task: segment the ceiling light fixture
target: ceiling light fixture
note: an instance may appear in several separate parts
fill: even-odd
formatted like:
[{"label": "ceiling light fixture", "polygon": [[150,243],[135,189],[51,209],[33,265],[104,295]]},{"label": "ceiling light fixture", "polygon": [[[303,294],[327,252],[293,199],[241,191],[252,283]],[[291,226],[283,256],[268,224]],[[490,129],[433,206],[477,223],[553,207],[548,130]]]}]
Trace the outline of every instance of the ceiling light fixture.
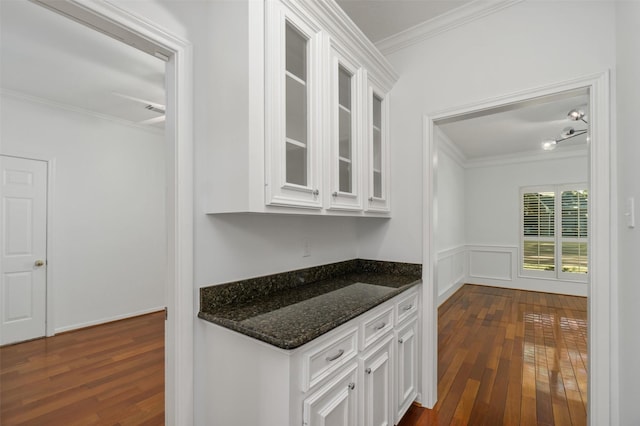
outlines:
[{"label": "ceiling light fixture", "polygon": [[576,121],[580,120],[588,124],[588,122],[584,119],[585,113],[582,109],[575,108],[570,111],[569,111],[567,115],[568,119],[573,120],[571,121]]},{"label": "ceiling light fixture", "polygon": [[[575,129],[572,125],[564,128],[560,134],[558,139],[552,139],[544,140],[541,144],[543,150],[550,151],[555,149],[560,142],[579,136],[586,134],[589,131],[586,129]],[[567,113],[567,118],[573,121],[578,121],[580,120],[588,124],[588,122],[584,119],[585,113],[582,109],[575,108]],[[589,142],[589,138],[587,135],[587,142]]]}]

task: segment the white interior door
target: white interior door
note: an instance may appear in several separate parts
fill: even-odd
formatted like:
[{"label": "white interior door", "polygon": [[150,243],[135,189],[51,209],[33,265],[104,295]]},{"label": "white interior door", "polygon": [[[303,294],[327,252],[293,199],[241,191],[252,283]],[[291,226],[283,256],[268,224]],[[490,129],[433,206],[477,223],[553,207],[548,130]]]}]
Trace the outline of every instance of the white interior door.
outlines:
[{"label": "white interior door", "polygon": [[0,266],[0,344],[12,343],[44,336],[46,328],[46,252],[47,162],[13,157],[0,156],[0,197],[1,201],[0,220],[1,261]]}]

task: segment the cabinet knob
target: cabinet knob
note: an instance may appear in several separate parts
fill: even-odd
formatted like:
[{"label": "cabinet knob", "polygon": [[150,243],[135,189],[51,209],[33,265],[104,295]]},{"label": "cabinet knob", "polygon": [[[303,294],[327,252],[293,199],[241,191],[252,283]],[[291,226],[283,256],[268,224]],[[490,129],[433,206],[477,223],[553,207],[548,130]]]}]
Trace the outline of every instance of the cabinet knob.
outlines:
[{"label": "cabinet knob", "polygon": [[409,305],[404,306],[402,310],[405,311],[407,311],[413,308],[413,304],[409,304]]},{"label": "cabinet knob", "polygon": [[319,191],[320,190],[316,189],[312,192],[313,195],[317,197],[319,195]]},{"label": "cabinet knob", "polygon": [[338,195],[337,191],[333,192],[332,195],[333,197],[337,197]]},{"label": "cabinet knob", "polygon": [[371,368],[368,368],[365,370],[366,374],[371,374],[372,371]]},{"label": "cabinet knob", "polygon": [[375,330],[379,330],[383,329],[386,325],[386,323],[384,322],[382,322],[375,327],[374,328]]},{"label": "cabinet knob", "polygon": [[355,388],[355,383],[351,382],[352,383],[349,383],[348,387],[350,390],[354,390]]},{"label": "cabinet knob", "polygon": [[40,267],[44,266],[45,263],[44,260],[39,259],[35,261],[34,264],[36,267]]},{"label": "cabinet knob", "polygon": [[404,342],[404,339],[403,338],[399,338],[398,342],[401,344],[405,343]]}]

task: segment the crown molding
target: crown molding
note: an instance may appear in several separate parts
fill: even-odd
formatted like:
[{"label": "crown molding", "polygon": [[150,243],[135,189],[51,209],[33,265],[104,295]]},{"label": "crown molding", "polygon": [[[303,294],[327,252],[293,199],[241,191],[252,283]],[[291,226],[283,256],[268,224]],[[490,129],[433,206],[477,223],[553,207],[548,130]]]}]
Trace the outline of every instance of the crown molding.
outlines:
[{"label": "crown molding", "polygon": [[309,13],[322,27],[327,29],[331,36],[344,46],[355,46],[354,52],[365,67],[374,72],[379,78],[385,90],[390,90],[397,80],[399,76],[387,59],[334,0],[282,0],[287,5]]},{"label": "crown molding", "polygon": [[512,6],[524,0],[474,0],[469,3],[463,5],[446,13],[414,26],[394,35],[388,37],[379,41],[374,45],[385,55],[398,51],[428,39],[442,33],[466,24]]},{"label": "crown molding", "polygon": [[587,157],[588,153],[588,149],[586,145],[577,145],[561,147],[552,151],[530,151],[494,156],[478,158],[468,158],[460,148],[436,125],[434,128],[434,135],[437,141],[437,148],[452,158],[455,163],[465,169],[492,167],[534,162],[540,162],[560,159],[580,157]]},{"label": "crown molding", "polygon": [[513,154],[474,159],[468,159],[464,165],[465,169],[491,167],[508,165],[525,163],[551,161],[561,159],[583,157],[587,157],[589,151],[587,145],[566,146],[552,151],[530,151]]},{"label": "crown molding", "polygon": [[464,153],[460,150],[456,144],[445,134],[439,126],[435,126],[434,129],[437,142],[436,144],[437,148],[441,150],[452,158],[460,167],[465,168],[468,160]]},{"label": "crown molding", "polygon": [[76,106],[54,101],[48,99],[26,94],[22,92],[0,88],[0,96],[22,101],[44,105],[50,108],[64,110],[75,113],[84,115],[115,123],[120,125],[134,128],[152,133],[160,134],[164,134],[164,129],[152,127],[123,119],[109,115],[100,113],[87,109]]}]

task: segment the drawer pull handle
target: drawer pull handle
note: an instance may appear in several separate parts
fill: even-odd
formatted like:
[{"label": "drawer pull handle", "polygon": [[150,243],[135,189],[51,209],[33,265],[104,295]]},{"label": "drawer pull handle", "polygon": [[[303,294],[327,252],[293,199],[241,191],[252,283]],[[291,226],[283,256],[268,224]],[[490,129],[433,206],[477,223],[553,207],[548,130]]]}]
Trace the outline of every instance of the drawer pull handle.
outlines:
[{"label": "drawer pull handle", "polygon": [[413,304],[409,304],[409,305],[404,306],[402,310],[405,311],[407,311],[413,308]]},{"label": "drawer pull handle", "polygon": [[383,322],[381,323],[375,327],[375,330],[379,330],[383,329],[386,325],[386,324],[387,323]]},{"label": "drawer pull handle", "polygon": [[351,382],[350,384],[349,382],[348,388],[351,390],[355,389],[355,383]]},{"label": "drawer pull handle", "polygon": [[344,350],[342,349],[340,349],[337,354],[332,356],[326,357],[326,361],[329,362],[335,361],[336,360],[342,356],[344,354]]},{"label": "drawer pull handle", "polygon": [[366,374],[371,374],[372,371],[371,368],[368,368],[365,370]]}]

